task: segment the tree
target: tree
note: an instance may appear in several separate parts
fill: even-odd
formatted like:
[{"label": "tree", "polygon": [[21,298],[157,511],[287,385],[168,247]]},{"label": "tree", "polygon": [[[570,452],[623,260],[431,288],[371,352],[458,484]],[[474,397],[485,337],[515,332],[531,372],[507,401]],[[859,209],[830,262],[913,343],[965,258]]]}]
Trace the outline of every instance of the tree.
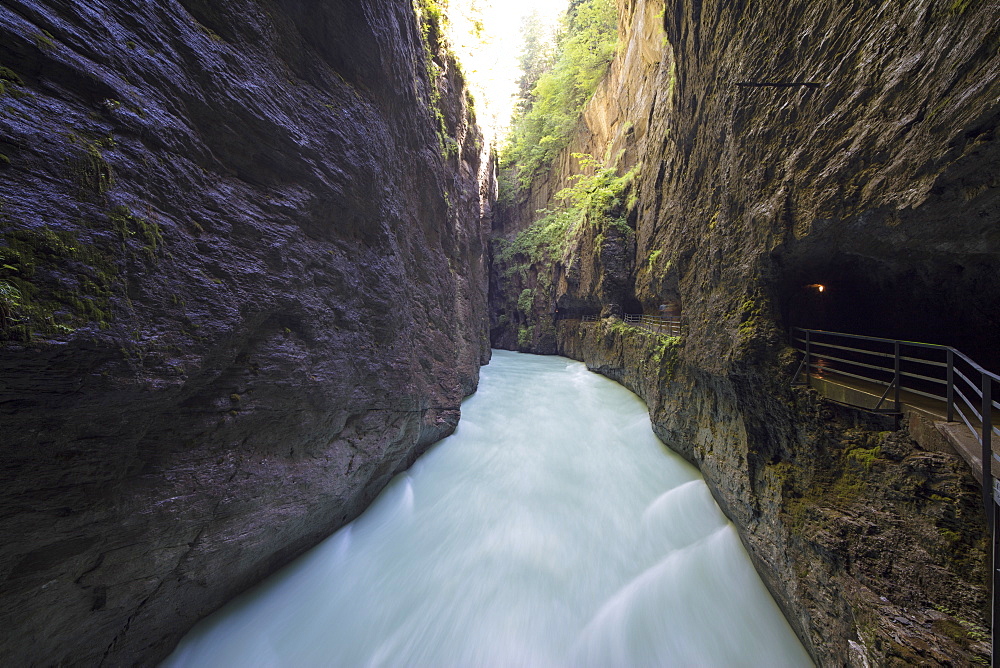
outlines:
[{"label": "tree", "polygon": [[554,35],[550,28],[544,22],[539,12],[535,11],[523,18],[522,25],[523,44],[519,58],[519,64],[522,75],[517,81],[519,89],[519,99],[518,106],[521,113],[529,111],[534,100],[534,89],[542,75],[551,69],[554,58]]},{"label": "tree", "polygon": [[522,56],[522,101],[513,118],[511,133],[501,157],[501,167],[515,170],[520,186],[527,186],[542,169],[547,168],[560,150],[568,143],[584,106],[596,89],[617,49],[617,13],[614,0],[578,0],[569,11],[564,22],[565,28],[556,45],[552,66],[538,76],[528,95],[523,87],[531,82],[536,70],[528,69],[540,61],[534,57],[542,51],[529,46],[527,38]]}]

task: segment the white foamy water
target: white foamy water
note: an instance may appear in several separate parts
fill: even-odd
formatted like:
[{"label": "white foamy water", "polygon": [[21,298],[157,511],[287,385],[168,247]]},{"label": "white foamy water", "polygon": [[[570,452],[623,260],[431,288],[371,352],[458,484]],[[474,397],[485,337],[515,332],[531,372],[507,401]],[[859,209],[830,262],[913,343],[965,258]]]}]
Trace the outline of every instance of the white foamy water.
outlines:
[{"label": "white foamy water", "polygon": [[643,402],[622,387],[571,360],[495,351],[492,363],[483,369],[479,392],[463,403],[463,415],[456,433],[433,447],[407,472],[397,477],[361,517],[254,589],[193,628],[164,666],[225,666],[401,666],[434,667],[457,666],[685,666],[810,666],[811,662],[753,568],[734,529],[716,505],[699,473],[655,438]]}]

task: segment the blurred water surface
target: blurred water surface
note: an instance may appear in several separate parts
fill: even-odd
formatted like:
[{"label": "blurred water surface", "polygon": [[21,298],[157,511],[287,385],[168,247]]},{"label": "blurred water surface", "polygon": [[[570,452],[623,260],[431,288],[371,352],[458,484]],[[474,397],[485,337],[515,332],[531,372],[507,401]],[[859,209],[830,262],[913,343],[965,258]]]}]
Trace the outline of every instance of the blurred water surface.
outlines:
[{"label": "blurred water surface", "polygon": [[363,515],[289,566],[193,628],[164,666],[425,666],[770,666],[813,665],[754,570],[733,527],[717,507],[699,473],[655,438],[643,402],[628,390],[568,359],[494,351],[493,362],[483,369],[479,392],[464,402],[459,428],[393,481]]}]

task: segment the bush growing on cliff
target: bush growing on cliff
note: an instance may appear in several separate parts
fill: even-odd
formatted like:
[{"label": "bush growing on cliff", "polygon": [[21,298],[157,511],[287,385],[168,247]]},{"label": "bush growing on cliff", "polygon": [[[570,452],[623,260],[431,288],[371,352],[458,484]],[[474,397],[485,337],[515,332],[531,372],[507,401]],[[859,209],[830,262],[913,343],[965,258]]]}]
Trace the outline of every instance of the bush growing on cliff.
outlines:
[{"label": "bush growing on cliff", "polygon": [[613,0],[583,0],[570,10],[565,21],[565,28],[557,43],[553,68],[540,76],[527,99],[523,99],[512,123],[511,134],[501,156],[501,169],[516,171],[516,183],[525,188],[536,175],[549,166],[556,155],[569,142],[584,106],[597,88],[617,50],[617,11]]},{"label": "bush growing on cliff", "polygon": [[573,153],[572,156],[578,160],[580,172],[568,178],[575,184],[558,192],[555,197],[567,203],[572,207],[586,212],[592,221],[598,217],[607,215],[621,208],[623,203],[622,198],[626,190],[634,179],[641,166],[637,165],[620,177],[614,167],[607,167],[601,162],[589,154]]},{"label": "bush growing on cliff", "polygon": [[585,220],[594,225],[615,227],[627,234],[631,231],[622,215],[625,194],[639,168],[638,165],[622,176],[617,176],[615,168],[608,167],[588,154],[572,154],[578,159],[581,172],[569,178],[575,182],[555,195],[564,204],[564,208],[553,211],[548,209],[538,210],[541,216],[509,242],[497,239],[496,256],[502,264],[508,267],[508,273],[516,272],[521,265],[515,262],[518,256],[524,258],[528,264],[542,263],[547,264],[561,259],[572,235],[577,226]]},{"label": "bush growing on cliff", "polygon": [[526,315],[531,313],[534,300],[534,290],[526,287],[521,293],[518,299],[518,309]]},{"label": "bush growing on cliff", "polygon": [[531,346],[534,336],[534,325],[520,328],[518,332],[518,346],[525,349]]},{"label": "bush growing on cliff", "polygon": [[15,319],[15,315],[21,306],[21,292],[13,285],[4,281],[0,281],[0,327],[3,327]]},{"label": "bush growing on cliff", "polygon": [[[450,49],[445,40],[445,32],[447,23],[446,4],[436,0],[414,0],[413,7],[420,23],[425,55],[425,68],[429,82],[430,109],[435,121],[440,151],[443,158],[447,160],[459,154],[459,146],[457,140],[450,136],[447,122],[444,115],[440,89],[437,83],[444,73],[435,58],[444,54],[450,54]],[[453,66],[458,67],[456,61]]]},{"label": "bush growing on cliff", "polygon": [[516,267],[515,261],[518,256],[525,256],[529,263],[553,261],[560,258],[570,233],[580,218],[580,211],[576,209],[568,209],[554,212],[547,210],[539,211],[544,215],[518,234],[511,242],[498,244],[496,251],[498,259],[505,265],[512,268]]}]

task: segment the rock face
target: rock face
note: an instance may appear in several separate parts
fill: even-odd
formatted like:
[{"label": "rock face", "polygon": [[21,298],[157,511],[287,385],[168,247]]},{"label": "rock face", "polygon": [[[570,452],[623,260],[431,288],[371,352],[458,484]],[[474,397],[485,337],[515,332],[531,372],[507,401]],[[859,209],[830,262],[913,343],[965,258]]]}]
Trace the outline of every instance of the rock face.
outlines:
[{"label": "rock face", "polygon": [[372,0],[321,3],[181,0],[128,6],[108,1],[76,3],[13,0],[0,7],[0,514],[0,664],[13,665],[152,663],[166,655],[189,625],[356,516],[393,475],[456,426],[461,398],[475,390],[479,365],[489,359],[483,221],[489,210],[488,167],[456,64],[441,47],[432,16],[422,30],[411,4]]},{"label": "rock face", "polygon": [[[523,271],[494,262],[491,300],[508,306],[527,288],[534,297],[527,320],[493,314],[493,342],[508,348],[529,321],[534,337],[520,337],[520,349],[567,354],[627,385],[647,401],[658,436],[701,468],[720,504],[737,526],[761,574],[810,652],[820,665],[968,664],[985,650],[978,630],[987,618],[985,532],[974,483],[955,456],[920,450],[907,432],[870,424],[789,388],[798,360],[787,346],[789,328],[796,325],[952,344],[989,366],[1000,295],[1000,149],[994,136],[1000,111],[999,15],[995,2],[882,2],[863,8],[847,2],[766,4],[682,2],[667,6],[657,33],[647,22],[663,8],[659,2],[621,1],[625,60],[641,53],[643,66],[613,70],[614,96],[598,92],[568,153],[607,145],[627,148],[603,154],[623,172],[640,167],[614,214],[628,224],[613,235],[604,223],[584,225],[554,261],[522,257]],[[551,319],[556,307],[608,314],[610,302],[627,311],[680,313],[684,335],[680,341],[657,337],[610,318],[596,323]],[[568,178],[567,160],[556,160],[556,170],[499,217],[498,236],[513,236]],[[807,285],[826,285],[822,303]]]},{"label": "rock face", "polygon": [[[590,207],[556,262],[538,262],[538,257],[514,257],[512,262],[499,261],[494,248],[490,287],[491,340],[495,346],[548,353],[556,352],[554,317],[557,309],[563,314],[597,313],[611,304],[636,310],[641,308],[634,298],[635,229],[637,222],[635,179],[631,180],[609,206]],[[573,138],[555,159],[551,171],[538,178],[527,191],[521,192],[511,206],[498,206],[494,222],[494,237],[502,239],[514,235],[539,217],[539,210],[560,208],[555,193],[574,184],[572,175],[595,172],[593,167],[581,166],[577,154],[590,155],[602,165],[616,167],[619,173],[643,173],[643,165],[653,141],[649,133],[654,116],[650,114],[673,89],[661,90],[662,78],[673,69],[672,52],[664,48],[663,1],[653,0],[646,2],[619,2],[619,53],[585,109]],[[526,312],[518,298],[527,289],[533,294],[533,309]]]}]

